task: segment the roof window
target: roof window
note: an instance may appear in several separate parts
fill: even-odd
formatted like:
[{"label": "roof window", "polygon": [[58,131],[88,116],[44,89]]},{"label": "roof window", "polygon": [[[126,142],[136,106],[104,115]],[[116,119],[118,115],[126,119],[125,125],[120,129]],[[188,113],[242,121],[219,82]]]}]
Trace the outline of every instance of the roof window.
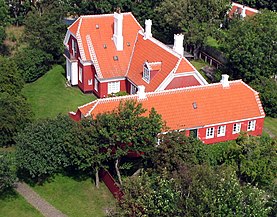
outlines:
[{"label": "roof window", "polygon": [[105,50],[107,47],[107,45],[105,44],[103,46]]},{"label": "roof window", "polygon": [[127,42],[127,46],[129,47],[130,46],[130,42]]},{"label": "roof window", "polygon": [[197,109],[197,103],[195,102],[192,103],[194,109]]},{"label": "roof window", "polygon": [[113,60],[116,61],[118,61],[118,56],[113,56]]},{"label": "roof window", "polygon": [[98,24],[96,24],[96,29],[99,29],[100,28]]}]

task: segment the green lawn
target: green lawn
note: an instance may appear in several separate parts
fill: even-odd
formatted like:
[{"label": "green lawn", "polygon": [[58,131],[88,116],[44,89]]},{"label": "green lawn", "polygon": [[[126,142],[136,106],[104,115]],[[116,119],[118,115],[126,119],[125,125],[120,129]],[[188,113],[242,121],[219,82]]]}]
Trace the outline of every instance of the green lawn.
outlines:
[{"label": "green lawn", "polygon": [[34,82],[29,84],[26,84],[23,90],[23,94],[25,95],[27,99],[30,103],[36,119],[38,118],[55,117],[58,113],[66,114],[70,111],[76,111],[77,107],[84,104],[96,99],[95,95],[89,94],[84,94],[76,87],[66,87],[66,80],[64,76],[65,73],[63,67],[58,65],[53,67],[54,68],[45,74],[45,75]]},{"label": "green lawn", "polygon": [[220,46],[217,40],[210,36],[208,36],[207,39],[206,43],[207,45],[216,49],[219,49],[220,47]]},{"label": "green lawn", "polygon": [[265,119],[264,126],[264,131],[271,135],[276,137],[277,135],[277,118],[266,117]]},{"label": "green lawn", "polygon": [[10,194],[5,196],[3,195],[0,196],[0,216],[5,217],[40,217],[44,216],[42,215],[33,207],[21,196],[18,194],[14,192]]},{"label": "green lawn", "polygon": [[201,74],[210,84],[210,80],[206,75],[201,69],[203,67],[209,65],[209,64],[200,59],[196,60],[192,60],[190,61],[192,65],[196,68],[199,73],[201,73]]},{"label": "green lawn", "polygon": [[50,183],[46,183],[42,186],[37,186],[33,187],[34,190],[51,204],[62,212],[71,217],[87,217],[96,216],[98,217],[105,216],[105,210],[112,208],[115,204],[115,200],[112,195],[103,183],[101,183],[100,189],[96,189],[96,188],[90,179],[82,181],[77,181],[72,178],[60,175],[57,175]]}]

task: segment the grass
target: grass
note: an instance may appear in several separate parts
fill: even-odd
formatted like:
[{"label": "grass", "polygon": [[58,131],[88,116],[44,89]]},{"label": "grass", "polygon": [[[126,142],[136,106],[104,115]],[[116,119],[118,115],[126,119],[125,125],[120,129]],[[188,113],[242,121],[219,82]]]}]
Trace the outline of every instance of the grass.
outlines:
[{"label": "grass", "polygon": [[23,95],[26,95],[27,101],[31,104],[34,115],[36,119],[41,118],[45,118],[49,117],[52,118],[58,115],[59,113],[66,114],[70,111],[76,111],[77,107],[84,104],[96,99],[96,97],[92,94],[85,94],[80,91],[77,87],[66,87],[66,80],[64,76],[65,72],[62,66],[58,65],[53,67],[50,71],[36,81],[30,84],[26,84],[23,90]]},{"label": "grass", "polygon": [[0,198],[0,216],[7,217],[44,217],[39,212],[26,201],[23,197],[18,194],[14,192],[9,193],[11,194],[1,195]]},{"label": "grass", "polygon": [[196,60],[192,60],[190,61],[191,63],[197,70],[205,79],[207,81],[210,83],[210,77],[209,79],[206,75],[201,69],[206,66],[209,65],[209,64],[200,59]]},{"label": "grass", "polygon": [[207,39],[206,43],[207,45],[216,49],[219,49],[220,47],[220,46],[217,40],[210,36],[208,36]]},{"label": "grass", "polygon": [[265,119],[264,126],[264,130],[269,134],[273,136],[277,137],[277,118],[267,117]]},{"label": "grass", "polygon": [[71,217],[85,217],[96,216],[98,217],[105,216],[105,210],[111,209],[115,204],[115,200],[112,195],[102,182],[99,189],[96,188],[90,179],[85,180],[81,181],[79,180],[77,181],[72,178],[66,176],[58,175],[50,182],[46,183],[42,186],[34,186],[33,189],[41,196],[45,199],[51,204],[62,212]]}]

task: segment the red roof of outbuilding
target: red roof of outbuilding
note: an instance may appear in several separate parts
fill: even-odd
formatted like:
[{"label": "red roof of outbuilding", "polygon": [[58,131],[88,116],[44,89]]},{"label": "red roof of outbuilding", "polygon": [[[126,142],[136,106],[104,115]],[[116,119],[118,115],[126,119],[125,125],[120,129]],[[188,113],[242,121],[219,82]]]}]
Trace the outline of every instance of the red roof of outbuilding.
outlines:
[{"label": "red roof of outbuilding", "polygon": [[233,2],[232,3],[232,7],[230,11],[229,12],[229,17],[233,17],[234,16],[234,12],[235,13],[241,14],[243,7],[245,8],[245,12],[246,16],[252,16],[258,13],[259,11],[253,8],[246,6],[244,6],[244,5]]},{"label": "red roof of outbuilding", "polygon": [[[173,130],[178,129],[186,129],[227,122],[239,121],[245,119],[257,118],[265,116],[258,94],[258,93],[243,82],[239,80],[237,81],[231,81],[229,87],[224,88],[221,83],[171,90],[156,92],[146,93],[147,99],[139,99],[137,95],[132,95],[121,97],[99,99],[91,103],[85,105],[79,108],[84,116],[95,115],[115,109],[119,105],[120,101],[135,100],[142,103],[143,107],[149,110],[154,107],[159,114],[161,114],[168,127]],[[196,110],[193,106],[193,102],[197,106]]]}]

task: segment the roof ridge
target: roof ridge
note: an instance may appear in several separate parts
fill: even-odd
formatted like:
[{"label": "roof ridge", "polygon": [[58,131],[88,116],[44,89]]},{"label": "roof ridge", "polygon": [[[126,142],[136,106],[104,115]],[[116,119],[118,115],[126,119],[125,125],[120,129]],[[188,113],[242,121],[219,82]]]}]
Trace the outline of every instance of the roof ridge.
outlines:
[{"label": "roof ridge", "polygon": [[[82,15],[79,17],[86,18],[90,18],[101,17],[105,17],[114,16],[114,13],[106,13],[104,14],[96,14],[86,15]],[[121,12],[121,14],[126,15],[132,14],[132,12]]]},{"label": "roof ridge", "polygon": [[95,105],[93,105],[93,106],[85,115],[85,117],[89,116],[94,109],[99,103],[99,99],[97,100],[96,101]]},{"label": "roof ridge", "polygon": [[125,76],[127,76],[128,75],[131,64],[133,57],[133,55],[135,50],[136,44],[138,40],[138,38],[139,30],[136,37],[136,38],[134,42],[133,50],[132,51],[129,62]]},{"label": "roof ridge", "polygon": [[[171,48],[166,45],[157,39],[153,37],[149,37],[149,38],[143,40],[149,40],[151,41],[165,50],[173,55],[178,58],[180,58],[181,55],[176,52]],[[143,36],[144,36],[143,32],[141,31],[138,32]]]},{"label": "roof ridge", "polygon": [[101,69],[100,69],[96,54],[94,48],[93,44],[92,43],[90,35],[86,35],[86,38],[89,50],[90,56],[93,61],[94,66],[97,73],[100,78],[103,78],[103,76],[101,72]]}]

